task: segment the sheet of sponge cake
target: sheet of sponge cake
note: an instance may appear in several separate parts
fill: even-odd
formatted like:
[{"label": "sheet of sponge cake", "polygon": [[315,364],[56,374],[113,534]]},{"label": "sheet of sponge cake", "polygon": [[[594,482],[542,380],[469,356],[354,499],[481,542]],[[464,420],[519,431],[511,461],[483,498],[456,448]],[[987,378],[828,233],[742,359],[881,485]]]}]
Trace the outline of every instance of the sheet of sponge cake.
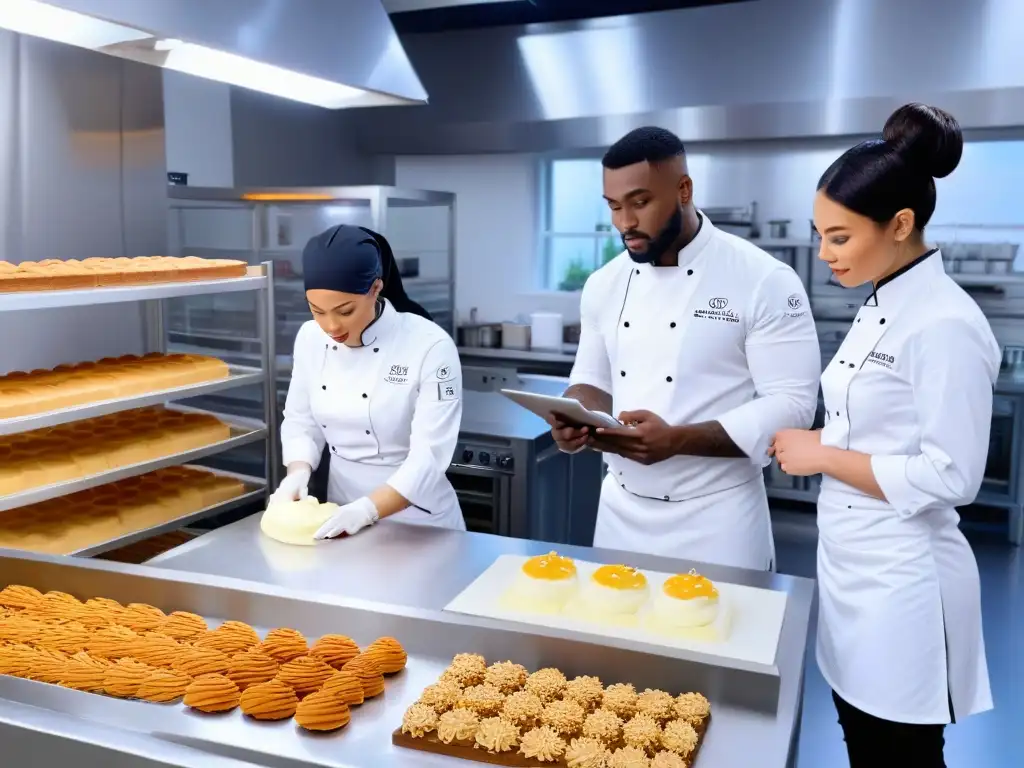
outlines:
[{"label": "sheet of sponge cake", "polygon": [[128,397],[227,378],[230,373],[228,365],[219,359],[197,355],[155,353],[141,357],[130,355],[71,365],[62,365],[52,370],[38,370],[30,372],[16,372],[0,377],[0,419],[19,418],[101,401]]},{"label": "sheet of sponge cake", "polygon": [[0,547],[20,549],[49,554],[67,554],[171,521],[240,496],[248,490],[241,481],[190,467],[173,467],[25,507],[7,511],[0,515]]},{"label": "sheet of sponge cake", "polygon": [[161,407],[138,409],[59,426],[0,438],[0,496],[19,493],[43,486],[87,477],[141,462],[151,461],[226,440],[231,436],[231,427],[209,414],[179,412]]},{"label": "sheet of sponge cake", "polygon": [[244,277],[248,270],[244,261],[224,259],[209,259],[198,257],[143,256],[111,258],[97,257],[81,260],[71,259],[67,260],[49,259],[36,262],[23,262],[16,264],[0,260],[0,293],[84,289],[175,282],[200,281]]}]

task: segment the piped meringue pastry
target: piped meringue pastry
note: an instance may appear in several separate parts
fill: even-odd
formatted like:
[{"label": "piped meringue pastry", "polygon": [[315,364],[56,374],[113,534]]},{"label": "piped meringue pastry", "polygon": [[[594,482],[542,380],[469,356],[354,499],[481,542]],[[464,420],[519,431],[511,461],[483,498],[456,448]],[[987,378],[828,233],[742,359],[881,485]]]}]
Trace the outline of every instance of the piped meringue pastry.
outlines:
[{"label": "piped meringue pastry", "polygon": [[232,681],[220,674],[208,674],[197,678],[187,687],[184,698],[184,705],[202,712],[213,713],[229,711],[237,707],[240,702],[240,693],[237,687]]},{"label": "piped meringue pastry", "polygon": [[250,686],[241,694],[240,703],[243,713],[257,720],[275,721],[291,718],[296,713],[299,702],[299,698],[291,687],[275,680]]},{"label": "piped meringue pastry", "polygon": [[351,719],[350,709],[341,699],[328,692],[318,691],[306,697],[299,703],[295,716],[296,723],[306,730],[317,731],[330,731],[338,729],[348,724]]},{"label": "piped meringue pastry", "polygon": [[338,670],[342,669],[347,662],[358,656],[361,651],[359,647],[351,638],[341,635],[324,635],[317,640],[309,650],[309,655],[319,657],[329,665]]}]

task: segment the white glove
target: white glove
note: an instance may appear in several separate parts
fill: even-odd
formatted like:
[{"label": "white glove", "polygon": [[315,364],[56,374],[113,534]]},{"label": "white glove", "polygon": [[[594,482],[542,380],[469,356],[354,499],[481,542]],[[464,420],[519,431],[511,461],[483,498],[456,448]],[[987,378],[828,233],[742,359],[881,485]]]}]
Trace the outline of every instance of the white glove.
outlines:
[{"label": "white glove", "polygon": [[379,517],[377,509],[371,499],[367,497],[363,497],[343,506],[315,533],[314,538],[319,540],[337,537],[343,533],[350,535],[354,535],[364,528],[378,521]]},{"label": "white glove", "polygon": [[278,488],[271,496],[269,502],[271,504],[285,502],[300,501],[308,496],[308,486],[312,472],[310,467],[304,465],[289,473],[281,482]]}]

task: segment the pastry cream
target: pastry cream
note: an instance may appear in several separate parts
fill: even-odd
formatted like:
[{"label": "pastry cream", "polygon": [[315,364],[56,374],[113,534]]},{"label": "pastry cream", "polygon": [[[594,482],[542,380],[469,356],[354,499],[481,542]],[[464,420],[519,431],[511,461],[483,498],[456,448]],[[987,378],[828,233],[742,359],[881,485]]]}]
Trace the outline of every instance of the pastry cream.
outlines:
[{"label": "pastry cream", "polygon": [[612,711],[605,709],[599,709],[587,716],[584,722],[582,732],[584,737],[597,740],[607,746],[615,744],[621,736],[623,720]]},{"label": "pastry cream", "polygon": [[636,747],[630,746],[626,746],[616,750],[609,757],[607,764],[608,768],[650,768],[651,761],[645,751]]},{"label": "pastry cream", "polygon": [[196,678],[187,688],[184,697],[184,704],[188,707],[204,712],[213,713],[229,711],[236,708],[240,702],[240,693],[237,687],[232,681],[220,674],[207,674]]},{"label": "pastry cream", "polygon": [[605,768],[608,757],[608,752],[605,744],[599,740],[591,738],[573,739],[564,755],[568,768]]},{"label": "pastry cream", "polygon": [[666,725],[661,735],[661,745],[666,749],[679,755],[684,758],[688,758],[697,747],[699,737],[695,729],[687,722],[680,720],[673,720]]},{"label": "pastry cream", "polygon": [[584,709],[577,703],[571,700],[562,700],[549,703],[544,707],[541,717],[541,723],[552,728],[560,735],[566,737],[572,737],[577,735],[581,732],[586,716]]},{"label": "pastry cream", "polygon": [[543,704],[541,700],[536,694],[526,691],[518,691],[508,696],[504,701],[501,714],[505,719],[522,729],[532,729],[538,725],[543,711]]},{"label": "pastry cream", "polygon": [[673,714],[675,718],[688,722],[696,728],[704,722],[710,715],[710,702],[701,693],[690,692],[680,694],[675,700]]},{"label": "pastry cream", "polygon": [[633,684],[620,684],[609,685],[604,693],[602,707],[613,712],[622,718],[631,718],[637,711],[638,696]]},{"label": "pastry cream", "polygon": [[261,516],[260,525],[263,534],[274,540],[284,544],[300,546],[312,546],[316,544],[315,533],[338,511],[338,505],[331,503],[320,504],[314,497],[307,497],[300,501],[272,502]]},{"label": "pastry cream", "polygon": [[658,721],[646,714],[638,714],[624,725],[622,731],[622,738],[625,745],[634,747],[650,754],[660,743],[662,731]]},{"label": "pastry cream", "polygon": [[299,703],[295,716],[296,723],[304,729],[314,731],[329,731],[338,729],[348,724],[351,719],[350,709],[343,701],[329,692],[319,691],[308,696]]},{"label": "pastry cream", "polygon": [[479,717],[473,712],[466,709],[454,709],[440,715],[437,730],[438,739],[445,744],[459,744],[468,745],[475,742],[475,737],[479,724]]},{"label": "pastry cream", "polygon": [[560,696],[565,689],[567,682],[565,676],[560,670],[553,668],[544,668],[529,675],[525,684],[525,690],[538,696],[542,702],[546,703],[554,700]]},{"label": "pastry cream", "polygon": [[423,738],[429,733],[436,730],[438,723],[438,717],[433,708],[421,703],[414,703],[404,713],[401,727],[402,733],[408,734],[415,738]]},{"label": "pastry cream", "polygon": [[485,675],[485,683],[496,688],[503,694],[509,694],[520,690],[526,682],[528,675],[525,667],[510,661],[494,663],[487,669]]},{"label": "pastry cream", "polygon": [[568,682],[563,694],[564,698],[573,700],[580,704],[588,712],[595,710],[601,703],[604,693],[604,688],[599,678],[592,676],[580,676]]},{"label": "pastry cream", "polygon": [[243,713],[257,720],[274,721],[288,719],[295,715],[299,702],[299,698],[291,687],[277,680],[254,685],[241,692],[240,706]]},{"label": "pastry cream", "polygon": [[491,717],[496,715],[501,711],[504,701],[504,697],[497,687],[486,684],[482,684],[464,689],[455,707],[472,710],[481,717]]},{"label": "pastry cream", "polygon": [[646,690],[638,696],[637,707],[639,713],[648,715],[660,723],[672,719],[675,701],[671,695],[661,690],[644,689]]},{"label": "pastry cream", "polygon": [[487,665],[483,655],[463,653],[455,656],[452,662],[442,675],[441,680],[453,680],[463,687],[473,686],[483,683],[486,675]]},{"label": "pastry cream", "polygon": [[500,717],[489,717],[480,721],[475,737],[476,747],[481,748],[492,754],[512,751],[519,743],[519,729],[515,726]]},{"label": "pastry cream", "polygon": [[432,707],[439,715],[454,708],[458,702],[463,690],[459,684],[453,681],[441,681],[425,688],[418,702]]},{"label": "pastry cream", "polygon": [[548,726],[542,726],[525,733],[521,738],[519,751],[524,757],[536,760],[540,762],[557,762],[564,754],[567,746],[565,742],[557,732]]},{"label": "pastry cream", "polygon": [[360,653],[360,648],[351,638],[342,635],[330,634],[319,638],[309,650],[309,655],[319,657],[332,667],[339,670],[349,661]]}]

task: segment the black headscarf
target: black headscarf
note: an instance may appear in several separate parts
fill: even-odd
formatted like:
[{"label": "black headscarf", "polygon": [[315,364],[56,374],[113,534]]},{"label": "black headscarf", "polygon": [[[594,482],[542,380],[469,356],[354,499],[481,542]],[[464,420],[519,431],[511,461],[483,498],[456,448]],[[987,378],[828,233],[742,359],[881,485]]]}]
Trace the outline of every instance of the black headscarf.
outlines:
[{"label": "black headscarf", "polygon": [[360,295],[369,293],[375,281],[380,278],[384,284],[380,295],[389,301],[397,311],[416,314],[432,321],[430,314],[421,306],[409,298],[405,292],[392,249],[383,236],[366,228],[348,225],[338,225],[310,239],[303,251],[303,273],[305,290],[322,289]]}]

